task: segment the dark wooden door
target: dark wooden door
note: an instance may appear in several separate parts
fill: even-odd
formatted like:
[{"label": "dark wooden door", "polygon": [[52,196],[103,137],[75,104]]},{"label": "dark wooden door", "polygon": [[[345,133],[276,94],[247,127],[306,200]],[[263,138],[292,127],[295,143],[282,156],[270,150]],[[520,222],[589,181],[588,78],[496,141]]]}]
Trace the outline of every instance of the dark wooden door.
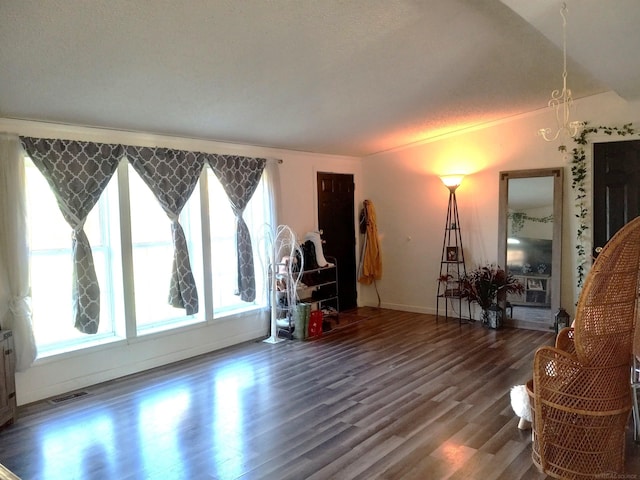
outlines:
[{"label": "dark wooden door", "polygon": [[593,195],[594,223],[593,256],[597,256],[597,248],[603,246],[621,227],[640,214],[640,190],[638,182],[640,181],[640,140],[594,144],[594,188]]},{"label": "dark wooden door", "polygon": [[338,265],[338,294],[340,310],[347,310],[357,307],[356,278],[356,269],[354,205],[354,191],[355,187],[353,175],[317,172],[318,226],[322,232],[322,237],[325,242],[323,250],[325,254],[335,257]]}]

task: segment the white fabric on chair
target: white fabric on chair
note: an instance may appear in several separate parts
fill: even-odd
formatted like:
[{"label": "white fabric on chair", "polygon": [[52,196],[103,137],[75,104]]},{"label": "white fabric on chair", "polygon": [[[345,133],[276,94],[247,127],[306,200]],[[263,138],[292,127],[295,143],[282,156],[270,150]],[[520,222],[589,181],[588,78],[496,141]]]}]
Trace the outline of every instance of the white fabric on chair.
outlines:
[{"label": "white fabric on chair", "polygon": [[532,420],[531,410],[529,397],[525,385],[519,385],[512,387],[510,392],[511,404],[512,408],[517,416],[521,419],[519,426],[522,429],[530,428],[530,423]]}]

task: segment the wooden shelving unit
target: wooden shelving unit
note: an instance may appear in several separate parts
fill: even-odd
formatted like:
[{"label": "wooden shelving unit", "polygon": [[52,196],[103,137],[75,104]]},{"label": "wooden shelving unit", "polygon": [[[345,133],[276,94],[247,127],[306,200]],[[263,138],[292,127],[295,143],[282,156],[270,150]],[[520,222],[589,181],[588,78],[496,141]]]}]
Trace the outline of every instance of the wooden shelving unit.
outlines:
[{"label": "wooden shelving unit", "polygon": [[8,330],[0,330],[0,405],[0,426],[11,424],[15,421],[17,408],[16,401],[15,372],[15,365],[16,359],[14,347],[12,331]]}]

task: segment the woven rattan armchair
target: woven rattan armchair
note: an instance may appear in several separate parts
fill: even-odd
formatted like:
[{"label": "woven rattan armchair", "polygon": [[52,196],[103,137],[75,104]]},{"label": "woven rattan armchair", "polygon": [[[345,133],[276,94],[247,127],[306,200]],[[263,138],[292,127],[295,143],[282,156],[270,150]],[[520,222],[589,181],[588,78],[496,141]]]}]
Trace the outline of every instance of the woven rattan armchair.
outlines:
[{"label": "woven rattan armchair", "polygon": [[578,304],[573,328],[563,329],[558,335],[556,346],[539,348],[535,353],[533,380],[528,385],[532,405],[533,429],[532,458],[541,471],[555,478],[570,479],[603,478],[607,475],[624,473],[625,432],[632,406],[631,386],[629,380],[638,294],[640,262],[640,217],[625,225],[604,247],[587,276]]}]

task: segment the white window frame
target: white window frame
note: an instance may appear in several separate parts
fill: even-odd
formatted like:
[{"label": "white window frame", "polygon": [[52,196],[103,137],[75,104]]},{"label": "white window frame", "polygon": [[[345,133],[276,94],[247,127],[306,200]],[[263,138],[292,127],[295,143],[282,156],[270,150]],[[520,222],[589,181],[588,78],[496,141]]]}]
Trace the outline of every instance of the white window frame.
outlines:
[{"label": "white window frame", "polygon": [[[131,341],[139,337],[148,337],[154,334],[229,319],[246,312],[266,308],[267,298],[264,282],[264,259],[257,252],[261,247],[261,231],[256,231],[248,221],[254,247],[254,262],[257,291],[256,301],[252,303],[241,302],[226,308],[218,308],[213,301],[212,266],[216,256],[211,251],[211,231],[209,206],[209,182],[212,174],[208,165],[204,167],[198,184],[192,195],[191,201],[198,199],[199,206],[191,217],[198,225],[193,229],[196,233],[190,248],[190,257],[194,275],[200,275],[203,279],[198,283],[199,313],[191,316],[182,315],[138,329],[136,318],[131,222],[129,178],[130,172],[128,161],[124,158],[96,206],[105,220],[103,234],[109,242],[108,246],[92,246],[94,253],[105,248],[105,254],[115,259],[111,264],[111,287],[101,284],[101,289],[108,289],[111,294],[108,298],[113,319],[100,318],[102,322],[113,320],[113,330],[107,335],[91,335],[69,342],[64,342],[46,349],[39,347],[38,358],[42,358],[86,349],[116,341]],[[263,188],[266,193],[262,198],[264,215],[272,216],[272,188],[263,175],[260,186],[253,198],[258,198]],[[181,217],[181,223],[187,236],[189,222]],[[227,208],[231,211],[227,198],[222,208]],[[192,256],[192,246],[201,253]],[[236,252],[224,252],[227,257]],[[171,228],[168,220],[167,229]],[[167,294],[169,281],[167,277]]]}]

